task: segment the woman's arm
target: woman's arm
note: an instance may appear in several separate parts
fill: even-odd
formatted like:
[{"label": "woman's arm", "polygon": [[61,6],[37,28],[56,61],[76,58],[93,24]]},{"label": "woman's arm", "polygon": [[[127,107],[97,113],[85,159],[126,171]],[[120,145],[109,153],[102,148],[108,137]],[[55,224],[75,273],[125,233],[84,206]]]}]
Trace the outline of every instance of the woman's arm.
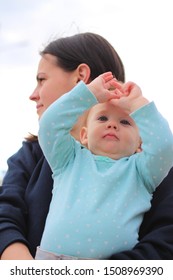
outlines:
[{"label": "woman's arm", "polygon": [[[2,187],[0,189],[0,252],[1,255],[3,252],[2,259],[14,256],[14,250],[20,259],[25,258],[31,257],[28,248],[29,246],[27,238],[27,225],[28,211],[27,204],[25,198],[25,193],[30,179],[34,169],[42,153],[40,149],[38,149],[38,142],[24,142],[22,148],[14,155],[8,159],[8,169],[3,181]],[[18,248],[16,251],[16,247]]]},{"label": "woman's arm", "polygon": [[1,256],[1,260],[32,260],[33,258],[27,246],[22,243],[17,242],[8,246],[3,252]]},{"label": "woman's arm", "polygon": [[139,231],[139,241],[137,245],[130,251],[126,251],[112,255],[110,259],[129,260],[172,260],[173,258],[173,167],[168,175],[158,187],[153,195],[152,206],[151,208],[145,215]]}]

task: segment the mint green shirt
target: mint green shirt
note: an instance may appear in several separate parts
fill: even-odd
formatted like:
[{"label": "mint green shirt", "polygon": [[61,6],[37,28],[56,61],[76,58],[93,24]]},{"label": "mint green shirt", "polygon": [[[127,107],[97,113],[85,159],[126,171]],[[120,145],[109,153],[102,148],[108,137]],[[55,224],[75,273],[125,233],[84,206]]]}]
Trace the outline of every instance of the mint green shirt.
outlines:
[{"label": "mint green shirt", "polygon": [[78,117],[86,110],[97,103],[96,99],[83,82],[80,82],[74,89],[57,100],[46,110],[40,120],[39,141],[42,149],[52,169],[54,182],[53,195],[40,247],[44,250],[58,254],[62,254],[85,258],[105,259],[116,252],[131,249],[138,241],[138,231],[145,212],[149,210],[153,192],[167,174],[173,164],[173,137],[167,122],[157,110],[153,102],[150,103],[131,114],[132,117],[138,126],[142,140],[142,152],[134,155],[116,160],[101,156],[94,155],[71,136],[69,132],[75,123]]}]

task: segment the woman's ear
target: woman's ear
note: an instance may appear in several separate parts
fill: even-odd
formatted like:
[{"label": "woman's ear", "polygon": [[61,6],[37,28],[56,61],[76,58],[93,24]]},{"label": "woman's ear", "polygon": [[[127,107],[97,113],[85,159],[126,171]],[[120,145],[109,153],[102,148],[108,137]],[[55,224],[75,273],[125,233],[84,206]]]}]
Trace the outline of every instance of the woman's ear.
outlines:
[{"label": "woman's ear", "polygon": [[88,143],[88,142],[87,127],[82,127],[80,131],[80,140],[81,144],[87,147]]},{"label": "woman's ear", "polygon": [[77,70],[78,76],[78,82],[82,80],[83,82],[87,84],[88,83],[90,82],[90,76],[91,72],[90,68],[87,64],[83,63],[79,65],[76,70]]}]

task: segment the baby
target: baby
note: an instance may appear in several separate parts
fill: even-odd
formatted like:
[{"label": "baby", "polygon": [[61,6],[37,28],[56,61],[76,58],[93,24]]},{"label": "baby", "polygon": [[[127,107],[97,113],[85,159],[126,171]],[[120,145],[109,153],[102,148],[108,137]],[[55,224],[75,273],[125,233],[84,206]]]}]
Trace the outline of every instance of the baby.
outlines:
[{"label": "baby", "polygon": [[[168,124],[158,111],[154,103],[143,97],[140,88],[132,82],[122,84],[115,80],[110,71],[101,75],[86,86],[81,80],[69,93],[65,94],[51,105],[42,116],[40,120],[39,141],[42,149],[52,169],[54,182],[53,195],[40,246],[37,251],[36,259],[106,259],[114,253],[133,248],[138,241],[138,231],[145,212],[149,210],[153,192],[167,174],[173,164],[173,136]],[[70,132],[80,116],[88,110],[86,124],[80,129],[80,141],[75,140]]]}]

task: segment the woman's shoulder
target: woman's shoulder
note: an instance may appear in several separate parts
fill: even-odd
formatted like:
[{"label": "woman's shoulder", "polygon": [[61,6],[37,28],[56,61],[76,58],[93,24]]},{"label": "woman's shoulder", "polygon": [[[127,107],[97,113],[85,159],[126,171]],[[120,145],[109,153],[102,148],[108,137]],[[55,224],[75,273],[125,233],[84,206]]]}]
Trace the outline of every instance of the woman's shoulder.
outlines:
[{"label": "woman's shoulder", "polygon": [[39,145],[38,140],[32,141],[25,139],[22,143],[21,147],[18,150],[18,151],[8,158],[7,162],[8,166],[13,168],[14,170],[14,167],[18,167],[27,169],[28,168],[32,170],[37,163],[42,159],[44,158],[42,151]]},{"label": "woman's shoulder", "polygon": [[22,149],[27,152],[30,153],[32,153],[38,155],[40,158],[43,154],[43,153],[41,149],[39,144],[38,139],[33,140],[25,139],[22,143]]}]

